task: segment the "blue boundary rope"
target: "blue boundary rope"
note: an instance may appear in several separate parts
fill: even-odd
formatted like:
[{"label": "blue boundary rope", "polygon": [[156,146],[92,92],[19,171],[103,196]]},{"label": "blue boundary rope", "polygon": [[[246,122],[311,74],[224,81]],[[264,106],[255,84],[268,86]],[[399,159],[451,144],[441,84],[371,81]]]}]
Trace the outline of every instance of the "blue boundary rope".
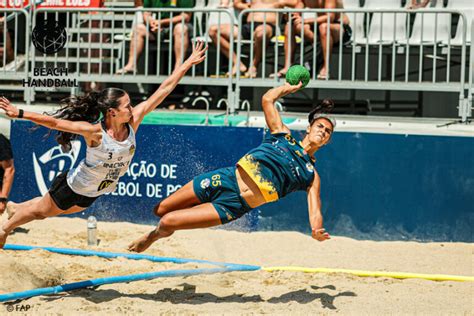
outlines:
[{"label": "blue boundary rope", "polygon": [[6,244],[3,249],[6,250],[25,251],[38,249],[45,250],[50,252],[68,255],[81,256],[96,256],[104,258],[124,258],[134,260],[146,260],[154,262],[168,262],[180,264],[189,263],[195,263],[210,264],[220,266],[230,266],[241,265],[230,263],[216,262],[204,260],[192,259],[177,258],[171,257],[160,257],[148,255],[140,254],[124,253],[104,252],[91,250],[87,250],[67,248],[44,247],[38,246],[34,246],[18,245]]},{"label": "blue boundary rope", "polygon": [[4,246],[4,250],[27,251],[29,250],[40,249],[55,253],[77,256],[96,256],[104,258],[119,258],[121,257],[133,260],[146,260],[154,262],[169,262],[181,264],[186,263],[198,263],[209,264],[218,266],[218,268],[196,269],[168,270],[162,271],[111,277],[87,280],[78,282],[65,284],[53,287],[41,288],[19,292],[13,292],[4,294],[0,294],[0,302],[5,302],[28,298],[41,295],[55,294],[90,287],[108,284],[134,282],[134,281],[147,280],[163,277],[168,277],[187,276],[201,274],[210,274],[237,271],[253,271],[260,270],[261,266],[235,264],[192,259],[188,259],[168,257],[159,257],[147,255],[122,253],[101,252],[97,251],[65,248],[41,247],[18,245],[11,245],[9,244]]}]

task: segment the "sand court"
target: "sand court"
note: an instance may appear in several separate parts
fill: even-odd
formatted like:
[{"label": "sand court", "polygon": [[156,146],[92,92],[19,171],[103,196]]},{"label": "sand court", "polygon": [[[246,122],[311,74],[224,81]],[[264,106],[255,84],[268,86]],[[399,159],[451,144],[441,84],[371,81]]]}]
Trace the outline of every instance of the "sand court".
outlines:
[{"label": "sand court", "polygon": [[[268,313],[274,314],[343,313],[387,313],[472,314],[473,282],[439,282],[417,279],[400,280],[391,278],[360,277],[339,273],[331,274],[278,271],[254,271],[162,278],[146,281],[105,285],[92,289],[85,289],[56,295],[33,297],[21,303],[31,305],[34,312],[70,314],[87,312],[102,313],[145,313],[182,314],[245,314]],[[148,255],[187,258],[266,266],[288,266],[321,267],[383,271],[462,275],[472,276],[472,245],[468,243],[434,243],[361,241],[343,237],[336,237],[324,243],[316,242],[304,234],[293,232],[268,232],[246,233],[216,229],[177,232],[172,238],[160,240],[147,251]],[[124,258],[108,259],[96,257],[81,257],[56,254],[41,250],[0,252],[1,293],[19,291],[91,279],[164,270],[210,268],[208,264],[192,263],[180,264],[130,260]],[[41,246],[89,249],[86,245],[86,220],[61,217],[29,224],[9,238],[9,243]],[[116,252],[124,252],[129,241],[149,230],[150,226],[122,223],[101,223],[97,232],[101,243],[94,250]]]}]

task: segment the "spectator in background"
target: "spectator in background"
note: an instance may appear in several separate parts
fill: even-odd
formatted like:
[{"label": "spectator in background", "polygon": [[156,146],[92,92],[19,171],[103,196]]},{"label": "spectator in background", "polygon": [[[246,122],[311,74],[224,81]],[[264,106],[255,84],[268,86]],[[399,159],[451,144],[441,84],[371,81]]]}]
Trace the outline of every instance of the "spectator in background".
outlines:
[{"label": "spectator in background", "polygon": [[[228,21],[225,20],[226,17],[223,13],[221,16],[221,24],[219,25],[215,24],[210,26],[209,31],[209,35],[213,43],[217,46],[220,40],[220,48],[221,50],[227,58],[231,58],[230,53],[230,35],[233,31],[233,38],[235,42],[237,40],[238,32],[238,21],[236,18],[234,21],[235,25],[231,25]],[[231,75],[235,75],[237,71],[237,67],[240,67],[240,72],[244,74],[247,70],[247,68],[242,62],[238,62],[235,52],[232,57],[233,61],[233,69],[230,71]],[[233,10],[234,8],[234,2],[231,0],[220,0],[218,8]],[[248,8],[251,6],[243,1],[239,1],[235,9],[238,13],[238,8]],[[220,32],[220,37],[218,36]]]},{"label": "spectator in background", "polygon": [[423,8],[427,6],[430,2],[430,0],[411,0],[411,4],[406,8],[410,9],[414,9]]},{"label": "spectator in background", "polygon": [[[242,35],[244,39],[250,39],[252,30],[254,37],[254,57],[248,69],[242,61],[238,61],[235,51],[232,57],[234,66],[232,70],[232,76],[237,72],[237,67],[240,67],[240,73],[246,72],[246,76],[253,78],[257,76],[257,70],[262,58],[263,46],[268,44],[268,40],[275,34],[277,19],[277,13],[252,12],[247,17],[247,23],[242,26]],[[245,0],[234,0],[234,7],[236,10],[255,9],[268,9],[288,7],[294,7],[298,0],[253,0],[249,2]],[[232,30],[235,38],[238,36],[238,27],[229,25],[221,27],[220,47],[224,54],[229,57],[230,53],[229,50],[230,46],[229,39]],[[210,35],[216,45],[217,43],[217,28],[210,30]],[[251,29],[252,19],[254,22],[254,30]],[[264,44],[264,35],[266,38]],[[264,29],[264,21],[266,25]]]},{"label": "spectator in background", "polygon": [[[0,42],[3,42],[2,49],[3,47],[3,52],[1,57],[0,59],[0,63],[4,63],[3,62],[4,58],[3,59],[3,54],[7,55],[5,57],[6,61],[5,65],[2,64],[2,66],[6,66],[9,62],[13,61],[14,57],[14,52],[12,43],[9,30],[7,29],[5,33],[5,30],[3,29],[7,28],[7,23],[5,21],[6,15],[2,15],[1,17],[0,15]],[[4,38],[4,34],[6,35]]]},{"label": "spectator in background", "polygon": [[6,210],[6,206],[13,182],[15,170],[14,166],[12,150],[11,145],[8,139],[2,134],[0,134],[0,216]]},{"label": "spectator in background", "polygon": [[[148,33],[150,40],[156,40],[155,34],[165,30],[173,32],[173,38],[175,61],[174,69],[177,69],[182,63],[186,57],[186,53],[188,49],[193,26],[190,22],[192,17],[191,13],[174,14],[172,19],[170,12],[162,12],[160,21],[157,19],[158,13],[154,14],[151,12],[143,12],[143,23],[137,24],[133,31],[131,39],[128,63],[121,69],[116,72],[119,74],[133,73],[137,66],[138,59],[142,53],[145,46],[145,40]],[[143,8],[170,8],[174,7],[181,8],[191,8],[195,6],[194,0],[143,0]],[[172,23],[173,25],[173,30],[169,30]],[[184,25],[181,23],[184,18]],[[161,35],[162,39],[166,36]],[[141,4],[139,1],[135,4]],[[146,28],[148,24],[149,29]]]},{"label": "spectator in background", "polygon": [[[250,39],[252,30],[252,21],[254,21],[254,28],[253,32],[254,38],[254,57],[247,71],[246,76],[250,78],[255,78],[257,75],[257,70],[262,58],[263,46],[268,44],[268,40],[274,36],[275,34],[277,19],[277,13],[272,13],[254,12],[247,15],[247,23],[242,26],[242,36],[246,39]],[[278,9],[286,7],[295,7],[299,0],[252,0],[250,4],[250,9]],[[240,3],[244,9],[248,4],[241,0],[235,0],[234,3],[236,7]],[[264,37],[265,35],[265,43],[263,43]],[[264,21],[266,25],[264,30]]]},{"label": "spectator in background", "polygon": [[[303,28],[304,40],[313,43],[314,35],[314,25],[316,22],[318,29],[318,33],[324,62],[317,77],[319,79],[324,79],[329,78],[328,67],[332,51],[333,45],[339,42],[340,36],[340,32],[343,32],[342,37],[343,45],[351,40],[352,30],[349,24],[350,22],[347,15],[338,13],[318,14],[316,19],[313,17],[305,17],[303,20],[300,13],[293,14],[291,27],[288,22],[285,28],[285,66],[275,75],[279,77],[283,77],[293,62],[296,45],[295,35],[301,35]],[[305,8],[318,9],[339,9],[344,8],[342,0],[298,0],[297,8],[301,9]],[[329,16],[330,26],[328,31],[328,14]],[[342,30],[340,23],[342,18]],[[329,35],[329,46],[327,41]],[[291,38],[290,35],[290,26],[291,28]]]},{"label": "spectator in background", "polygon": [[[100,32],[100,29],[106,28],[110,28],[110,21],[94,20],[91,19],[82,23],[82,28],[91,27],[91,34],[82,34],[82,40],[86,43],[106,43],[110,42],[110,34]],[[105,63],[101,65],[97,62],[89,64],[81,64],[82,71],[87,73],[90,68],[90,73],[100,73],[101,71],[105,73],[110,71],[109,64]],[[85,93],[94,90],[101,90],[105,87],[105,83],[94,81],[86,81],[81,84]],[[106,58],[110,56],[110,51],[106,49],[105,50],[92,48],[90,50],[90,57],[95,58]],[[104,0],[99,0],[99,8],[104,8]],[[97,12],[88,12],[88,14],[94,15],[99,13]],[[66,19],[65,14],[62,19]],[[64,24],[67,21],[63,20]]]}]

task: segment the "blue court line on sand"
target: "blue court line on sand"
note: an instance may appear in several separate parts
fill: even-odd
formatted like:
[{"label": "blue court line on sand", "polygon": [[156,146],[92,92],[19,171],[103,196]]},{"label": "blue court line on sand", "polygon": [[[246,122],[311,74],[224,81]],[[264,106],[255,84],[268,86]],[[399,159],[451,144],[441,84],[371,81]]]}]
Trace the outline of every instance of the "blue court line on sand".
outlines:
[{"label": "blue court line on sand", "polygon": [[125,283],[143,280],[149,280],[161,277],[170,277],[187,276],[201,274],[211,274],[236,271],[253,271],[259,269],[248,270],[250,269],[240,269],[236,266],[231,268],[196,269],[170,270],[121,276],[94,279],[61,285],[53,287],[41,288],[19,292],[14,292],[0,295],[0,302],[15,301],[15,300],[29,298],[34,296],[55,294],[95,286],[118,283]]},{"label": "blue court line on sand", "polygon": [[127,253],[102,252],[100,251],[77,249],[33,246],[6,244],[3,249],[8,250],[25,251],[39,249],[61,254],[77,256],[96,256],[104,258],[124,258],[134,260],[146,260],[154,262],[168,262],[180,264],[189,263],[197,263],[208,264],[227,267],[228,266],[246,266],[238,264],[208,261],[206,260],[191,259],[168,257],[160,257],[148,255]]},{"label": "blue court line on sand", "polygon": [[60,254],[86,256],[96,256],[106,258],[119,258],[121,257],[133,260],[146,260],[154,262],[169,262],[181,264],[186,263],[202,263],[220,266],[218,268],[196,269],[169,270],[145,273],[94,279],[45,288],[41,288],[19,292],[0,294],[0,302],[14,301],[41,295],[55,294],[90,287],[118,283],[125,283],[143,280],[148,280],[163,277],[170,277],[187,276],[201,274],[209,274],[238,271],[256,271],[261,269],[260,266],[215,262],[203,260],[189,259],[166,257],[159,257],[147,255],[103,252],[88,250],[47,247],[39,247],[19,245],[11,245],[9,244],[4,246],[4,250],[29,250],[40,249]]}]

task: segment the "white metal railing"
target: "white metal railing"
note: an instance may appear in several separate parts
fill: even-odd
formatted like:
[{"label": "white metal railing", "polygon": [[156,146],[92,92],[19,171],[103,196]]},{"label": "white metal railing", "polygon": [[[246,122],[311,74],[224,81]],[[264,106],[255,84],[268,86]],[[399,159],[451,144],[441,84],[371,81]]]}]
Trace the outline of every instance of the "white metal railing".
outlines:
[{"label": "white metal railing", "polygon": [[469,81],[468,100],[465,106],[465,110],[460,109],[460,117],[463,122],[472,117],[474,109],[474,53],[474,18],[471,22],[471,41],[470,50],[469,77]]},{"label": "white metal railing", "polygon": [[[412,82],[425,83],[423,82],[440,83],[436,75],[438,55],[444,49],[446,50],[447,66],[449,70],[452,59],[449,54],[453,48],[448,37],[446,45],[441,46],[441,39],[437,39],[438,24],[434,29],[434,40],[430,42],[423,41],[424,23],[421,24],[421,39],[415,44],[411,43],[411,37],[408,33],[404,40],[396,39],[393,32],[393,40],[388,43],[382,39],[382,32],[379,33],[380,39],[378,43],[369,40],[369,23],[366,23],[366,32],[363,36],[363,41],[357,32],[357,28],[353,30],[352,38],[358,38],[358,41],[352,41],[347,45],[342,44],[342,31],[338,42],[335,46],[339,48],[337,57],[338,63],[337,75],[334,79],[326,78],[331,83],[331,87],[336,88],[335,81],[342,82],[344,88],[348,87],[346,83],[358,81],[361,88],[367,88],[366,83],[375,82],[405,83],[402,89],[417,90],[438,90],[438,87],[431,87],[426,85],[420,86],[413,85]],[[242,12],[239,17],[239,28],[241,29],[245,22],[243,20],[247,13],[278,14],[277,21],[281,20],[280,15],[291,13],[288,20],[292,21],[292,14],[299,13],[304,13],[302,20],[304,21],[304,16],[312,15],[316,18],[318,13],[352,13],[356,19],[360,14],[377,13],[382,20],[384,14],[391,14],[395,16],[392,23],[397,24],[397,14],[405,14],[408,20],[403,23],[410,23],[410,15],[413,11],[400,9],[396,10],[339,9],[330,10],[324,9],[306,9],[302,10],[290,9],[281,9],[253,10],[249,9]],[[410,49],[413,45],[419,49],[419,56],[423,57],[423,49],[428,46],[433,48],[432,64],[434,71],[431,81],[422,80],[423,68],[423,63],[418,63],[418,75],[416,80],[410,79]],[[383,66],[382,59],[383,48],[390,48],[392,68],[396,69],[397,55],[404,50],[405,60],[405,72],[402,80],[398,80],[393,70],[389,78],[383,78],[382,73]],[[460,16],[460,21],[463,25],[463,40],[460,47],[461,53],[461,65],[465,65],[466,41],[465,37],[466,29],[466,20],[464,15],[460,12],[452,10],[445,10],[425,9],[415,11],[422,16],[426,15],[451,14],[456,14]],[[447,71],[445,79],[441,83],[456,83],[449,87],[450,91],[460,91],[460,85],[464,86],[464,77],[465,67],[460,67],[459,77],[453,80]],[[311,43],[313,56],[312,73],[312,79],[317,80],[315,59],[319,44],[317,40],[319,29],[314,23],[312,29],[315,40]],[[376,48],[377,60],[373,68],[377,70],[376,78],[370,79],[369,72],[372,67],[370,60],[370,53],[372,48]],[[359,54],[364,54],[364,67],[361,78],[357,78],[356,66],[357,60],[353,57]],[[346,52],[352,56],[350,68],[344,69],[342,62],[342,55]],[[269,78],[265,72],[266,54],[263,55],[261,76],[257,76],[256,80]],[[328,33],[331,25],[338,24],[342,29],[342,19],[335,23],[331,22],[328,14],[326,23]],[[239,30],[238,46],[238,56],[242,55],[242,45],[244,41]],[[301,32],[299,46],[301,51],[306,45],[305,38]],[[294,62],[303,64],[304,58],[300,51],[300,56],[294,58]],[[281,50],[278,45],[274,45],[274,55],[279,54]],[[324,87],[320,81],[313,81],[313,86]],[[282,33],[277,23],[276,31],[278,36]],[[273,71],[278,68],[276,59],[274,59]],[[330,60],[329,49],[326,53],[326,59]],[[250,55],[253,56],[253,46],[250,46]],[[330,36],[326,36],[329,45]],[[331,62],[327,67],[331,68]],[[374,88],[380,88],[378,84]],[[361,53],[361,49],[366,50]]]},{"label": "white metal railing", "polygon": [[[2,51],[2,56],[0,60],[0,90],[5,89],[16,90],[23,91],[22,81],[28,77],[28,65],[29,67],[28,55],[30,39],[30,31],[29,24],[30,18],[29,14],[25,9],[5,8],[0,8],[0,39],[2,39],[2,43],[0,47]],[[18,45],[19,43],[19,24],[20,16],[24,16],[25,30],[24,39],[25,37],[25,54],[20,54]],[[14,27],[15,31],[13,35],[8,33],[8,29],[10,25]],[[6,56],[13,57],[13,60],[8,60]]]},{"label": "white metal railing", "polygon": [[[250,29],[254,31],[256,23],[254,17],[255,12],[261,14],[266,21],[268,16],[276,14],[275,32],[277,39],[282,33],[280,28],[282,16],[287,15],[290,26],[294,14],[299,14],[303,23],[305,18],[312,17],[316,19],[320,13],[326,13],[326,46],[329,47],[331,23],[343,28],[343,19],[332,23],[328,13],[343,14],[351,14],[355,20],[350,22],[356,25],[358,19],[364,18],[365,34],[358,34],[358,29],[354,27],[351,42],[345,45],[342,40],[343,34],[339,31],[339,42],[333,46],[338,48],[337,56],[331,56],[338,62],[329,62],[326,66],[329,72],[334,64],[338,74],[334,77],[326,76],[325,80],[317,80],[317,55],[321,30],[315,22],[309,29],[313,41],[307,40],[302,27],[300,34],[291,34],[292,27],[288,37],[299,36],[299,56],[292,57],[292,63],[305,64],[305,47],[310,46],[312,54],[312,63],[306,62],[306,66],[312,71],[312,80],[307,86],[312,88],[368,89],[459,92],[459,115],[466,121],[465,91],[467,88],[465,72],[467,67],[466,58],[466,32],[467,20],[465,14],[456,10],[435,8],[414,10],[400,9],[360,9],[248,9],[239,14],[239,36],[237,42],[237,60],[241,59],[243,45],[248,43],[242,36],[244,24],[250,23]],[[236,80],[236,98],[240,97],[240,88],[252,86],[271,87],[279,82],[279,76],[269,77],[268,60],[273,64],[269,67],[275,74],[280,65],[277,57],[282,50],[278,44],[273,45],[273,54],[267,59],[266,49],[268,45],[265,34],[261,37],[263,50],[259,75],[249,78],[238,73]],[[457,35],[462,41],[456,45],[451,45],[452,19],[455,15],[459,16],[461,36]],[[390,16],[393,30],[391,39],[384,34],[383,23],[384,16]],[[370,15],[378,15],[380,29],[378,33],[371,29]],[[405,36],[401,38],[397,28],[397,18],[402,18],[401,24],[405,24]],[[343,54],[351,55],[351,64],[345,67]],[[254,45],[249,45],[250,63],[254,55]],[[426,58],[431,58],[431,71],[426,71],[427,65]],[[411,34],[412,14],[416,14],[415,22]],[[404,72],[397,74],[399,62],[404,68]],[[326,50],[325,60],[331,60],[330,51]],[[444,79],[438,74],[445,68]],[[427,72],[431,72],[431,78],[424,78]],[[253,32],[251,33],[250,43],[254,42]],[[446,66],[440,66],[440,60],[444,60]],[[383,55],[387,59],[386,66],[383,61]],[[363,63],[362,72],[358,69]],[[238,104],[240,99],[233,101]],[[455,71],[452,65],[457,65]],[[452,71],[456,76],[451,75]],[[247,22],[243,20],[247,17]]]},{"label": "white metal railing", "polygon": [[[66,24],[70,27],[69,39],[75,37],[81,41],[69,42],[66,46],[64,52],[57,53],[52,56],[33,54],[32,61],[34,67],[42,66],[50,64],[61,65],[74,70],[71,74],[79,82],[90,81],[105,82],[140,83],[162,83],[173,71],[173,52],[176,47],[173,29],[178,26],[183,30],[185,26],[190,30],[189,47],[195,40],[208,38],[208,28],[201,30],[202,19],[212,14],[217,14],[219,19],[224,15],[232,22],[234,18],[229,11],[220,9],[185,9],[103,8],[93,9],[93,14],[90,8],[39,8],[34,12],[33,25],[38,17],[50,13],[65,15]],[[211,60],[207,51],[207,58],[202,65],[194,66],[181,83],[188,84],[228,86],[228,95],[232,97],[232,78],[221,75],[223,67],[221,54],[218,54]],[[147,31],[142,43],[143,52],[138,59],[137,48],[140,40],[136,28],[141,26],[143,30],[150,30],[149,20],[142,22],[138,21],[137,13],[151,12],[156,15],[159,31],[154,35]],[[133,71],[116,73],[126,65],[127,51],[132,46]],[[176,57],[183,62],[186,57],[188,51],[184,45],[185,41],[185,35],[182,31],[179,35],[181,55]],[[162,27],[161,21],[164,16],[168,16],[172,19],[168,27]],[[187,22],[181,12],[192,13],[192,20]],[[143,59],[144,63],[143,73],[138,71],[138,65]],[[155,67],[150,67],[152,57],[155,61]],[[233,60],[229,60],[227,67],[231,69]],[[229,41],[234,42],[232,33]],[[212,60],[213,64],[213,70],[209,65]],[[102,40],[94,40],[94,35]],[[172,20],[176,17],[178,22]]]},{"label": "white metal railing", "polygon": [[[333,46],[335,52],[324,51],[330,76],[321,80],[317,79],[321,31],[326,33],[326,47],[330,46],[330,29],[332,24],[343,28],[343,18],[334,23],[327,14],[325,28],[321,28],[315,23],[311,24],[312,40],[307,39],[303,30],[296,35],[291,26],[286,38],[298,37],[299,41],[293,48],[290,40],[287,48],[296,50],[290,62],[305,65],[310,69],[312,80],[307,87],[312,88],[434,91],[459,92],[459,115],[464,122],[471,114],[473,83],[473,39],[470,51],[466,51],[467,18],[462,12],[448,9],[421,9],[416,11],[401,9],[366,10],[368,9],[288,9],[246,10],[240,13],[238,20],[238,37],[235,41],[231,31],[229,41],[236,46],[236,57],[238,61],[248,59],[250,64],[256,53],[254,32],[258,24],[255,18],[255,13],[263,14],[262,59],[255,77],[243,77],[238,66],[236,76],[232,76],[233,61],[230,57],[224,65],[225,56],[221,52],[221,43],[217,41],[215,54],[208,53],[204,63],[193,67],[181,82],[185,84],[227,86],[229,107],[231,112],[239,108],[241,87],[271,87],[285,79],[269,76],[281,68],[285,62],[284,45],[281,41],[282,29],[292,24],[295,14],[302,14],[301,20],[317,18],[320,13],[346,14],[353,19],[349,22],[352,26],[363,24],[364,28],[354,27],[351,40],[343,44],[343,33],[339,33],[338,43]],[[199,39],[212,43],[209,37],[210,19],[217,25],[217,39],[221,34],[221,26],[225,24],[234,25],[234,16],[229,10],[204,8],[190,9],[112,8],[38,8],[31,13],[18,9],[0,9],[0,15],[25,14],[27,23],[31,20],[34,27],[39,16],[52,16],[56,19],[62,18],[67,27],[68,43],[63,51],[52,55],[38,54],[32,45],[26,57],[26,65],[20,72],[8,72],[0,70],[0,82],[33,77],[32,70],[36,67],[65,67],[70,69],[69,77],[81,82],[140,83],[159,83],[165,80],[173,69],[173,52],[176,47],[174,31],[164,32],[179,24],[182,30],[186,24],[191,30],[189,43]],[[139,45],[136,34],[131,41],[130,36],[140,23],[146,31],[150,28],[149,20],[141,22],[138,15],[146,12],[154,13],[158,21],[166,15],[177,20],[156,34],[155,38],[147,31],[143,41],[143,53],[140,58],[136,58],[136,49],[132,50],[133,72],[117,74],[117,70],[125,66],[129,47]],[[266,39],[267,15],[274,15],[274,33],[271,39]],[[463,33],[454,37],[458,40],[452,43],[452,16],[459,16],[458,29]],[[186,58],[185,35],[182,31],[179,35],[181,55],[176,57],[182,61]],[[241,30],[248,21],[249,39],[243,39]],[[30,43],[31,31],[28,24],[25,31],[26,42]],[[187,22],[181,12],[192,13],[192,19]],[[34,95],[35,87],[25,89],[25,94]],[[234,45],[230,45],[228,55],[234,56]],[[468,68],[466,53],[470,55]],[[390,21],[391,27],[387,27],[385,21]],[[415,29],[410,33],[412,24]],[[412,23],[414,13],[416,21]],[[229,75],[222,74],[227,70]],[[467,76],[465,70],[470,69]]]}]

